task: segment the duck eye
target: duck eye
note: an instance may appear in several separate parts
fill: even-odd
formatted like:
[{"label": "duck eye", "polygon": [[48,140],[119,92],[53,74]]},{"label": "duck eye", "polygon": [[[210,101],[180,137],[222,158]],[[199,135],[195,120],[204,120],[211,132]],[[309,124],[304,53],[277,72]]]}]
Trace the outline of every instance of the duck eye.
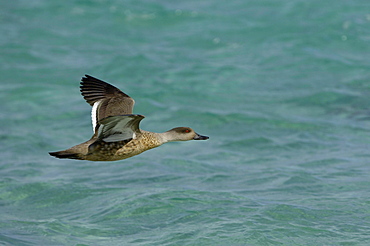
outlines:
[{"label": "duck eye", "polygon": [[191,130],[187,129],[186,128],[185,133],[189,133],[190,131]]}]

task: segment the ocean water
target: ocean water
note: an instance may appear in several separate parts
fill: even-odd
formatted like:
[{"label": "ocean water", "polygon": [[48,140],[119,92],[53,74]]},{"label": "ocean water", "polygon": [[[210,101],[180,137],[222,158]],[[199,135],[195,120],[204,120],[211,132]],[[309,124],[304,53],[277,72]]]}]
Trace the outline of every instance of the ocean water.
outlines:
[{"label": "ocean water", "polygon": [[[347,1],[343,0],[311,1],[296,0],[222,1],[164,1],[74,0],[68,1],[17,0],[2,2],[0,10],[0,147],[0,245],[277,245],[370,245],[370,11],[369,0]],[[210,140],[169,143],[132,158],[115,162],[95,162],[54,159],[47,152],[61,150],[87,140],[91,135],[90,107],[79,94],[79,80],[85,73],[114,84],[136,100],[135,112],[146,116],[140,126],[146,130],[161,132],[177,126],[190,126],[201,134],[209,136]]]}]

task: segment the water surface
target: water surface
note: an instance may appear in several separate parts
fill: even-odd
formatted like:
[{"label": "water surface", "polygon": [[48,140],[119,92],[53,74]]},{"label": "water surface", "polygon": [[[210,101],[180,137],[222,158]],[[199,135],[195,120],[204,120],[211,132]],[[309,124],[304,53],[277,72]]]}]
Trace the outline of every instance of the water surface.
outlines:
[{"label": "water surface", "polygon": [[[40,0],[34,1],[19,0],[2,3],[0,23],[0,80],[0,143],[2,152],[0,170],[0,245],[370,245],[370,218],[369,182],[370,105],[369,63],[370,17],[368,1],[271,1],[188,1],[182,2],[160,1],[76,1],[60,2]],[[211,136],[208,141],[170,143],[127,160],[107,163],[53,159],[46,152],[61,150],[86,140],[91,136],[90,107],[79,94],[79,80],[85,73],[105,80],[117,86],[136,100],[135,112],[146,116],[140,126],[146,130],[161,132],[177,126],[190,126],[201,134]]]}]

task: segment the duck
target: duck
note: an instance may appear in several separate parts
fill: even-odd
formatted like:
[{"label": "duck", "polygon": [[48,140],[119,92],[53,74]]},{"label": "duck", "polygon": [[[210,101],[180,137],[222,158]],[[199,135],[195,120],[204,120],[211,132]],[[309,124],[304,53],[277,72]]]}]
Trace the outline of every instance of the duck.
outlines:
[{"label": "duck", "polygon": [[95,161],[115,161],[129,158],[138,155],[145,151],[158,147],[167,142],[195,140],[206,140],[210,138],[199,134],[189,127],[176,127],[165,132],[159,133],[142,130],[139,125],[144,116],[140,114],[133,114],[133,108],[135,103],[134,99],[114,86],[108,83],[86,74],[81,80],[80,85],[80,90],[81,94],[88,104],[92,106],[91,115],[93,135],[89,140],[65,150],[53,152],[48,152],[51,156],[62,159],[69,159]]}]

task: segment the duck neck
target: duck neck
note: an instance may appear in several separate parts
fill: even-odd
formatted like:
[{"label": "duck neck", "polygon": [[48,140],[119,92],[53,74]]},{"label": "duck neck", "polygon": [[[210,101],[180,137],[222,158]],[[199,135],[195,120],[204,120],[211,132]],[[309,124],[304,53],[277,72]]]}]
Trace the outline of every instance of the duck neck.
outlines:
[{"label": "duck neck", "polygon": [[160,137],[163,145],[163,143],[171,142],[176,141],[179,141],[177,140],[173,137],[173,134],[169,131],[168,131],[161,133],[157,133]]},{"label": "duck neck", "polygon": [[161,145],[172,140],[170,140],[170,135],[166,132],[162,133],[158,133],[147,131],[141,130],[142,133],[141,138],[146,139],[151,139],[151,141],[155,146],[156,147]]},{"label": "duck neck", "polygon": [[163,132],[161,133],[157,133],[160,137],[162,144],[169,142],[175,141],[175,139],[174,141],[170,133],[168,132]]}]

